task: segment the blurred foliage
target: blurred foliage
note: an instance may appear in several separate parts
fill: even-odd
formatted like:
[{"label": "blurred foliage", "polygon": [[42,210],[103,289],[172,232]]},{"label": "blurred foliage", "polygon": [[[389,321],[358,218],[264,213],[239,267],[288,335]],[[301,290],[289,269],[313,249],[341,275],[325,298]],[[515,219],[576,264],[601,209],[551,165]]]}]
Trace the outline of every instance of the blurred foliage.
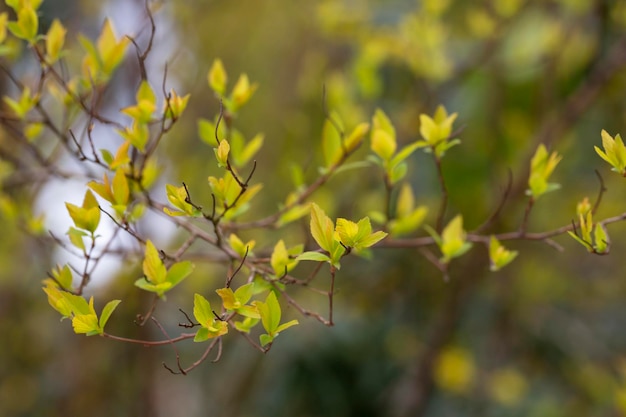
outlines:
[{"label": "blurred foliage", "polygon": [[[413,250],[376,249],[374,261],[346,259],[338,278],[334,329],[307,319],[265,357],[241,340],[230,340],[221,362],[206,365],[186,377],[172,375],[157,365],[162,360],[172,362],[171,351],[74,336],[47,305],[38,286],[54,260],[48,246],[23,231],[38,231],[34,202],[40,189],[27,189],[0,166],[0,217],[5,225],[0,245],[0,415],[233,416],[609,416],[626,415],[626,337],[621,330],[626,324],[624,266],[619,256],[626,248],[626,225],[618,223],[608,227],[613,240],[610,256],[592,256],[569,237],[555,238],[566,250],[561,253],[541,242],[512,242],[520,256],[508,267],[493,275],[479,247],[449,267],[450,282]],[[463,213],[465,229],[476,229],[497,203],[512,171],[512,193],[493,229],[515,230],[523,215],[530,160],[540,142],[564,157],[553,177],[563,188],[540,198],[532,214],[528,230],[550,230],[576,218],[576,205],[585,195],[592,199],[600,188],[593,169],[600,169],[608,190],[596,215],[603,218],[623,212],[623,178],[611,174],[592,148],[600,145],[602,128],[614,136],[626,127],[626,3],[619,0],[503,0],[468,2],[457,0],[323,0],[318,2],[189,0],[163,3],[157,17],[158,41],[166,45],[151,63],[159,72],[168,61],[168,76],[179,84],[177,91],[192,92],[184,118],[164,143],[160,163],[167,168],[168,183],[186,183],[203,206],[211,205],[206,183],[208,161],[214,162],[213,150],[198,138],[197,120],[215,114],[219,105],[207,86],[206,74],[217,56],[232,74],[246,73],[260,86],[235,123],[248,140],[263,131],[266,144],[258,156],[256,180],[266,185],[251,218],[269,215],[286,196],[284,179],[291,176],[291,162],[305,165],[304,178],[313,178],[322,162],[321,141],[325,106],[338,113],[348,128],[370,119],[376,108],[381,107],[395,125],[399,149],[420,138],[419,114],[432,114],[440,103],[458,116],[463,144],[448,151],[442,165],[450,194],[449,213]],[[358,175],[338,174],[315,196],[336,215],[359,219],[386,199],[381,171],[360,169]],[[42,12],[48,26],[55,17],[93,37],[103,21],[101,14],[122,3],[47,1]],[[417,204],[436,208],[440,198],[435,168],[429,157],[418,151],[409,157],[409,177]],[[131,52],[106,100],[116,110],[134,103],[136,69]],[[146,309],[150,299],[128,298],[113,325],[121,335],[132,331],[134,313]],[[128,264],[102,291],[110,298],[123,298],[139,272]],[[223,271],[200,265],[188,289],[190,293],[217,279]],[[188,298],[172,294],[162,315],[176,315],[178,306],[192,312]],[[272,232],[240,236],[245,241],[255,239],[259,250],[276,242]],[[147,30],[140,0],[135,6],[137,31]],[[307,234],[306,226],[291,227],[294,242]],[[158,328],[139,328],[147,339],[160,336]],[[12,146],[10,137],[0,134],[0,150]],[[199,352],[197,346],[182,346],[181,355]],[[28,72],[33,64],[25,58],[16,65]],[[321,300],[310,298],[310,308],[324,308]],[[2,92],[12,88],[3,76]],[[432,224],[436,215],[433,209],[426,220]],[[133,14],[111,19],[135,19]]]}]

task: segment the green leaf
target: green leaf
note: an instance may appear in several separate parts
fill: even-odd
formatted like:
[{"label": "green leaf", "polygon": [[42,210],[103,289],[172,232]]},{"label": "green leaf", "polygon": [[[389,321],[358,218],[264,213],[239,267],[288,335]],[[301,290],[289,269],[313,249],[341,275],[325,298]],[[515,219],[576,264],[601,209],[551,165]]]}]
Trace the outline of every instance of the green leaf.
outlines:
[{"label": "green leaf", "polygon": [[[271,256],[270,263],[274,271],[277,276],[281,276],[287,272],[293,269],[297,264],[299,260],[291,258],[296,256],[301,252],[301,248],[299,246],[292,248],[289,250],[286,247],[283,240],[279,240],[275,246]],[[291,251],[295,251],[293,254],[289,252]]]},{"label": "green leaf", "polygon": [[71,289],[73,282],[73,276],[71,270],[67,264],[62,267],[63,268],[58,267],[53,270],[52,273],[53,276],[61,287],[66,290]]},{"label": "green leaf", "polygon": [[238,255],[243,258],[247,254],[245,253],[251,254],[256,244],[254,240],[249,241],[245,243],[236,235],[233,232],[229,237],[229,244]]},{"label": "green leaf", "polygon": [[472,245],[470,242],[466,242],[466,233],[463,228],[463,219],[461,215],[457,215],[454,219],[452,219],[444,229],[441,236],[440,245],[440,249],[443,255],[442,262],[447,263],[453,258],[461,256],[470,249]]},{"label": "green leaf", "polygon": [[601,254],[605,254],[609,252],[610,239],[609,238],[605,228],[602,223],[597,223],[594,230],[594,239],[595,249],[597,253]]},{"label": "green leaf", "polygon": [[423,146],[419,142],[415,142],[405,147],[400,151],[391,159],[390,166],[395,166],[401,163],[411,155],[414,151]]},{"label": "green leaf", "polygon": [[310,261],[323,262],[327,262],[331,263],[331,260],[329,256],[325,254],[318,252],[311,251],[307,251],[299,255],[297,258],[298,261]]},{"label": "green leaf", "polygon": [[158,293],[158,289],[156,285],[151,283],[145,278],[138,278],[134,283],[135,286],[146,291]]},{"label": "green leaf", "polygon": [[184,261],[173,264],[167,272],[165,280],[170,283],[172,288],[178,284],[192,273],[195,267],[194,264],[189,261]]},{"label": "green leaf", "polygon": [[245,147],[239,156],[238,161],[238,165],[242,166],[248,163],[257,153],[261,148],[263,144],[264,140],[264,135],[259,133],[259,134],[255,135]]},{"label": "green leaf", "polygon": [[259,337],[260,342],[263,347],[273,342],[274,338],[274,336],[271,336],[267,334],[261,334]]},{"label": "green leaf", "polygon": [[380,109],[376,109],[375,113],[372,120],[373,125],[372,128],[374,130],[381,130],[385,132],[393,141],[395,144],[396,138],[396,134],[395,129],[387,115]]},{"label": "green leaf", "polygon": [[194,307],[193,312],[194,316],[199,323],[204,327],[208,327],[209,325],[215,318],[209,302],[206,298],[199,294],[195,293],[194,296]]},{"label": "green leaf", "polygon": [[59,58],[63,47],[65,42],[65,38],[67,31],[65,27],[61,23],[58,19],[54,19],[50,27],[46,36],[46,62],[50,65],[56,62]]},{"label": "green leaf", "polygon": [[48,297],[48,301],[51,306],[62,315],[62,320],[68,318],[72,316],[72,310],[71,306],[63,295],[63,291],[52,285],[49,285],[41,289],[46,293]]},{"label": "green leaf", "polygon": [[210,337],[209,329],[206,327],[200,327],[202,328],[198,329],[194,338],[194,342],[202,342],[208,340]]},{"label": "green leaf", "polygon": [[108,320],[113,312],[117,307],[121,301],[122,300],[112,300],[106,304],[101,313],[101,315],[99,321],[99,328],[103,330]]},{"label": "green leaf", "polygon": [[320,207],[316,203],[311,203],[311,213],[310,230],[313,237],[320,247],[328,252],[332,252],[334,245],[334,225],[332,221]]},{"label": "green leaf", "polygon": [[393,166],[390,171],[388,171],[389,180],[392,185],[395,184],[401,180],[405,177],[408,169],[408,165],[404,162],[402,162],[397,165]]},{"label": "green leaf", "polygon": [[14,34],[16,37],[21,38],[30,42],[31,44],[35,42],[38,31],[38,19],[37,15],[35,11],[30,5],[23,6],[18,13],[17,25],[19,28],[19,32]]},{"label": "green leaf", "polygon": [[237,309],[236,312],[241,315],[249,318],[256,319],[260,319],[260,315],[257,308],[254,306],[248,305],[244,305]]},{"label": "green leaf", "polygon": [[69,203],[65,203],[68,211],[74,223],[77,228],[89,231],[93,234],[99,225],[100,219],[100,210],[97,201],[89,189],[86,191],[82,206],[82,208]]},{"label": "green leaf", "polygon": [[511,262],[517,257],[518,253],[517,251],[512,251],[508,250],[502,246],[495,236],[491,236],[490,240],[489,251],[490,259],[491,263],[490,267],[491,271],[496,271],[507,265]]},{"label": "green leaf", "polygon": [[101,329],[100,329],[97,316],[94,314],[87,314],[83,315],[77,315],[72,318],[72,324],[75,334],[85,334],[89,336],[103,333]]},{"label": "green leaf", "polygon": [[154,284],[158,284],[166,281],[167,273],[166,269],[162,261],[156,248],[149,239],[146,243],[145,257],[143,263],[143,271],[148,281]]},{"label": "green leaf", "polygon": [[70,227],[67,233],[68,237],[69,237],[70,241],[74,246],[82,251],[85,251],[86,249],[84,244],[83,237],[87,235],[86,233],[73,227]]},{"label": "green leaf", "polygon": [[298,320],[295,320],[295,319],[288,322],[282,324],[276,328],[275,332],[275,336],[276,336],[281,332],[287,329],[288,328],[299,324]]},{"label": "green leaf", "polygon": [[208,84],[218,95],[223,96],[225,93],[226,86],[228,77],[223,65],[222,61],[219,59],[215,59],[213,62],[208,74]]},{"label": "green leaf", "polygon": [[390,161],[395,152],[396,148],[396,143],[394,138],[387,132],[381,129],[376,129],[372,131],[371,138],[371,147],[372,151],[380,157],[384,161]]},{"label": "green leaf", "polygon": [[355,246],[357,235],[359,232],[359,226],[355,223],[349,220],[342,218],[338,218],[336,222],[336,226],[335,230],[338,234],[341,241],[344,245],[352,247]]},{"label": "green leaf", "polygon": [[254,93],[258,87],[258,84],[250,84],[247,74],[241,74],[238,80],[233,88],[231,95],[232,108],[231,111],[235,112],[248,101]]},{"label": "green leaf", "polygon": [[222,139],[218,147],[214,151],[218,162],[218,166],[222,167],[226,167],[228,162],[228,157],[230,150],[230,145],[226,139]]},{"label": "green leaf", "polygon": [[389,229],[390,233],[394,236],[398,236],[410,233],[418,229],[423,223],[428,213],[428,208],[424,206],[420,206],[413,210],[408,216],[396,219],[389,222]]},{"label": "green leaf", "polygon": [[281,315],[281,308],[276,296],[275,292],[270,292],[267,297],[264,303],[260,303],[263,307],[258,309],[260,314],[263,325],[265,329],[269,334],[273,334],[278,327],[280,323]]},{"label": "green leaf", "polygon": [[246,317],[243,321],[239,321],[234,323],[236,329],[241,332],[245,333],[249,333],[253,327],[257,325],[261,319],[257,318]]},{"label": "green leaf", "polygon": [[383,239],[388,235],[386,232],[381,231],[377,231],[367,236],[360,240],[358,246],[357,244],[357,249],[361,249],[370,247],[374,245]]},{"label": "green leaf", "polygon": [[[205,119],[198,119],[198,132],[200,137],[203,141],[209,145],[214,148],[218,147],[218,143],[215,134],[215,123]],[[226,128],[225,123],[220,123],[218,131],[218,137],[222,138],[226,137]]]},{"label": "green leaf", "polygon": [[548,183],[548,179],[555,168],[562,158],[555,152],[549,154],[544,144],[540,144],[531,160],[531,168],[529,178],[529,189],[526,193],[536,199],[540,196],[548,192],[558,189],[560,186],[557,184]]},{"label": "green leaf", "polygon": [[128,182],[125,174],[122,169],[118,169],[112,181],[111,188],[115,203],[118,205],[127,205],[130,193],[129,188]]},{"label": "green leaf", "polygon": [[231,288],[223,288],[215,290],[222,300],[222,303],[225,309],[230,310],[234,310],[241,307],[241,303],[239,303],[235,297],[235,295]]},{"label": "green leaf", "polygon": [[235,297],[240,303],[245,304],[251,299],[253,293],[253,289],[254,285],[251,281],[250,283],[245,284],[238,288],[234,293]]},{"label": "green leaf", "polygon": [[124,56],[127,47],[130,41],[127,37],[122,37],[120,41],[117,41],[114,29],[111,21],[107,18],[104,23],[101,33],[96,43],[98,53],[102,66],[102,72],[107,76],[109,76],[121,62]]},{"label": "green leaf", "polygon": [[280,227],[299,219],[307,215],[310,211],[309,206],[305,205],[296,205],[281,215],[277,223],[278,226]]},{"label": "green leaf", "polygon": [[[343,151],[341,143],[341,137],[335,126],[328,118],[324,123],[322,133],[322,147],[324,158],[326,168],[330,168],[337,164],[341,159],[343,155]],[[333,115],[334,119],[332,120],[338,119],[337,115]]]},{"label": "green leaf", "polygon": [[620,135],[618,134],[613,138],[609,133],[602,129],[601,134],[604,152],[596,146],[594,146],[596,153],[612,166],[612,170],[617,172],[622,175],[626,175],[626,147],[623,142]]},{"label": "green leaf", "polygon": [[363,139],[369,130],[370,124],[364,122],[357,125],[351,133],[347,137],[344,142],[345,147],[347,152],[351,152],[355,150],[362,143]]}]

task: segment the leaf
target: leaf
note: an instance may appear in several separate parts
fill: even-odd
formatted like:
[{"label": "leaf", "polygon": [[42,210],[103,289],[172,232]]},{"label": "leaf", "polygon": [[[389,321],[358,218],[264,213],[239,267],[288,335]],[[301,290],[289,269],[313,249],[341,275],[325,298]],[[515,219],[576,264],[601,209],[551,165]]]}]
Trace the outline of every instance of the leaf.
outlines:
[{"label": "leaf", "polygon": [[399,164],[409,157],[413,152],[423,146],[419,142],[415,142],[405,147],[394,156],[390,162],[390,166],[395,166]]},{"label": "leaf", "polygon": [[372,120],[373,124],[372,129],[375,130],[381,130],[385,132],[393,141],[395,144],[396,138],[396,134],[395,129],[392,124],[390,120],[383,110],[379,109],[376,109],[375,113]]},{"label": "leaf", "polygon": [[[292,259],[292,257],[297,255],[292,255],[285,245],[282,239],[277,242],[275,246],[270,259],[270,263],[274,271],[277,276],[281,276],[292,269],[297,265],[298,261],[297,259]],[[296,250],[298,250],[298,255],[301,251],[301,248],[295,247]],[[292,251],[295,248],[291,248]]]},{"label": "leaf", "polygon": [[202,342],[208,340],[210,336],[209,331],[207,327],[200,327],[202,328],[198,329],[194,338],[194,342]]},{"label": "leaf", "polygon": [[383,239],[388,235],[386,232],[380,231],[378,231],[371,234],[359,241],[359,243],[357,246],[358,249],[366,248],[370,247],[374,245]]},{"label": "leaf", "polygon": [[233,111],[236,111],[248,101],[259,86],[256,83],[251,85],[248,78],[246,74],[241,74],[238,80],[235,85],[231,94],[231,98],[233,105]]},{"label": "leaf", "polygon": [[239,321],[234,323],[236,329],[241,332],[245,333],[249,333],[251,329],[259,323],[259,318],[255,318],[247,317],[242,321]]},{"label": "leaf", "polygon": [[190,94],[180,97],[174,89],[170,89],[169,97],[164,104],[164,109],[163,111],[166,117],[175,120],[179,118],[182,114],[186,108],[190,97]]},{"label": "leaf", "polygon": [[18,13],[18,17],[17,24],[20,29],[19,35],[15,33],[16,37],[19,37],[28,41],[32,44],[35,42],[38,30],[38,19],[37,15],[35,11],[30,5],[27,5],[22,7]]},{"label": "leaf", "polygon": [[257,308],[255,306],[245,305],[237,309],[237,313],[243,316],[253,319],[260,319],[260,315]]},{"label": "leaf", "polygon": [[218,162],[218,166],[222,167],[226,167],[228,163],[228,157],[230,150],[230,145],[226,139],[222,139],[217,149],[214,149],[216,157]]},{"label": "leaf", "polygon": [[46,62],[50,65],[56,62],[59,58],[63,47],[65,42],[65,38],[67,30],[61,23],[58,19],[54,19],[50,27],[46,36]]},{"label": "leaf", "polygon": [[281,315],[281,309],[276,296],[275,292],[270,292],[267,297],[264,303],[257,302],[257,307],[258,307],[264,329],[266,330],[268,334],[273,334],[278,327],[280,323]]},{"label": "leaf", "polygon": [[77,228],[89,231],[93,234],[99,225],[100,219],[100,210],[97,201],[89,189],[87,190],[83,201],[82,208],[69,203],[65,203],[67,209],[74,223]]},{"label": "leaf", "polygon": [[252,282],[245,284],[238,288],[234,293],[237,300],[243,304],[246,304],[250,299],[252,297],[254,284]]},{"label": "leaf", "polygon": [[102,64],[102,72],[108,77],[121,62],[124,56],[127,47],[130,41],[127,37],[123,37],[118,43],[111,21],[107,18],[104,23],[101,33],[96,43],[97,50]]},{"label": "leaf", "polygon": [[156,248],[149,239],[146,243],[145,257],[143,263],[143,271],[149,282],[153,284],[158,284],[166,281],[167,273],[166,269],[161,260],[158,252]]},{"label": "leaf", "polygon": [[261,148],[263,144],[264,140],[264,135],[260,133],[255,135],[245,147],[238,158],[238,162],[240,166],[247,164],[256,154]]},{"label": "leaf", "polygon": [[138,278],[134,283],[135,286],[146,291],[158,293],[158,289],[156,285],[150,282],[144,278]]},{"label": "leaf", "polygon": [[325,254],[318,252],[311,251],[307,251],[299,255],[296,259],[299,261],[307,261],[326,262],[331,262],[331,260],[329,256]]},{"label": "leaf", "polygon": [[278,226],[280,227],[299,219],[307,215],[310,211],[310,207],[307,205],[296,205],[281,215],[277,223]]},{"label": "leaf", "polygon": [[72,313],[72,308],[63,295],[63,292],[53,286],[49,285],[41,289],[46,293],[48,297],[48,301],[51,306],[62,315],[62,319],[71,317]]},{"label": "leaf", "polygon": [[199,294],[195,293],[194,296],[194,305],[193,314],[196,319],[203,327],[207,327],[213,321],[215,317],[211,308],[210,304],[206,298]]},{"label": "leaf", "polygon": [[491,271],[497,271],[511,262],[517,257],[518,253],[517,251],[512,251],[508,250],[502,246],[495,236],[491,236],[490,240],[489,251],[490,259],[491,263],[490,267]]},{"label": "leaf", "polygon": [[288,322],[282,324],[276,328],[275,332],[275,336],[276,336],[281,332],[287,329],[288,328],[299,324],[298,320],[295,320],[295,319]]},{"label": "leaf", "polygon": [[213,62],[208,74],[208,83],[211,89],[213,89],[218,95],[223,96],[225,93],[226,86],[228,77],[221,60],[218,58],[213,61]]},{"label": "leaf", "polygon": [[342,218],[338,218],[336,222],[336,226],[335,230],[338,234],[341,241],[344,245],[351,247],[355,246],[356,239],[359,232],[359,226],[355,223],[349,220]]},{"label": "leaf", "polygon": [[610,245],[610,240],[603,224],[601,223],[596,223],[594,231],[594,244],[596,252],[600,254],[608,254]]},{"label": "leaf", "polygon": [[71,270],[67,264],[60,268],[58,267],[51,272],[53,276],[61,287],[63,289],[67,290],[72,288],[73,276]]},{"label": "leaf", "polygon": [[170,268],[166,275],[166,281],[170,283],[172,288],[178,284],[192,273],[195,267],[194,264],[189,261],[184,261],[173,264]]},{"label": "leaf", "polygon": [[344,142],[345,147],[347,152],[351,152],[355,150],[362,143],[363,139],[369,130],[370,124],[363,122],[356,126],[353,130],[347,137]]},{"label": "leaf", "polygon": [[99,320],[99,327],[103,330],[108,320],[113,312],[117,307],[121,301],[122,300],[113,300],[109,302],[108,302],[103,309]]},{"label": "leaf", "polygon": [[334,233],[334,226],[332,221],[320,207],[316,203],[311,203],[311,213],[310,230],[313,237],[320,247],[328,252],[333,251]]},{"label": "leaf", "polygon": [[228,310],[235,310],[241,306],[241,305],[236,298],[234,293],[231,288],[223,288],[215,290],[222,300],[223,307]]},{"label": "leaf", "polygon": [[335,126],[328,118],[324,123],[322,131],[322,147],[326,169],[337,165],[343,156],[343,150],[341,144],[341,137]]},{"label": "leaf", "polygon": [[99,327],[98,319],[95,314],[86,314],[82,315],[77,315],[72,318],[72,324],[75,334],[85,334],[89,336],[102,333]]},{"label": "leaf", "polygon": [[389,161],[392,157],[395,152],[396,148],[396,143],[394,138],[387,132],[381,129],[376,129],[372,131],[371,140],[371,147],[372,151],[378,155],[383,161]]},{"label": "leaf", "polygon": [[115,170],[119,167],[123,166],[129,163],[130,159],[128,153],[130,146],[130,141],[125,141],[118,149],[114,157],[109,166],[111,170]]},{"label": "leaf", "polygon": [[463,228],[463,219],[461,215],[457,215],[454,219],[450,221],[443,231],[441,237],[441,243],[440,248],[443,255],[442,262],[447,263],[453,258],[460,256],[472,247],[471,243],[465,241],[466,237],[466,233]]},{"label": "leaf", "polygon": [[274,337],[267,334],[261,334],[259,337],[259,338],[261,345],[261,346],[265,346],[273,342],[274,338]]},{"label": "leaf", "polygon": [[116,172],[111,185],[112,193],[114,197],[114,202],[119,205],[127,205],[130,193],[127,179],[125,174],[122,169],[118,169]]},{"label": "leaf", "polygon": [[426,217],[428,213],[428,208],[425,206],[419,206],[411,212],[408,216],[404,216],[390,221],[388,226],[390,233],[394,236],[398,236],[412,232],[419,228],[422,224]]},{"label": "leaf", "polygon": [[607,131],[603,130],[601,132],[602,141],[604,152],[596,146],[594,146],[596,153],[612,166],[612,170],[617,172],[622,175],[626,175],[626,147],[623,142],[620,135],[618,134],[613,138]]},{"label": "leaf", "polygon": [[87,250],[86,249],[84,244],[83,237],[86,236],[86,233],[73,227],[70,227],[67,233],[71,243],[77,248],[83,251]]}]

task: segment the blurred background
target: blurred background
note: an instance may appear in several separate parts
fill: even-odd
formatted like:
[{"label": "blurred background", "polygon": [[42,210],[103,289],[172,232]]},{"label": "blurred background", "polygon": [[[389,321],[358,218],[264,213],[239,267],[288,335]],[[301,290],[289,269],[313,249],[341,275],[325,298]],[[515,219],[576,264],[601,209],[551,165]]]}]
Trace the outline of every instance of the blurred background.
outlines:
[{"label": "blurred background", "polygon": [[[455,416],[491,416],[580,417],[626,415],[626,268],[620,256],[626,249],[626,224],[610,224],[611,255],[594,257],[567,235],[555,238],[563,253],[542,242],[507,242],[521,255],[502,272],[490,273],[486,251],[478,246],[451,265],[449,281],[414,249],[376,249],[373,260],[346,259],[338,276],[334,328],[286,311],[301,324],[282,335],[266,356],[235,335],[227,336],[221,361],[204,364],[186,376],[171,375],[160,363],[175,364],[172,348],[148,348],[78,335],[49,306],[39,284],[53,265],[64,258],[51,243],[27,236],[28,225],[10,220],[11,205],[45,215],[45,227],[62,236],[69,223],[63,201],[80,202],[85,183],[30,186],[11,181],[14,171],[2,164],[2,237],[0,241],[0,415],[5,416]],[[314,178],[321,163],[320,139],[324,117],[322,91],[325,86],[327,106],[338,113],[349,131],[381,107],[395,124],[400,147],[419,139],[419,113],[432,114],[439,104],[459,114],[455,127],[462,126],[461,145],[446,153],[443,167],[450,194],[448,218],[462,212],[468,231],[482,224],[499,202],[512,172],[512,192],[491,232],[516,230],[523,216],[529,159],[540,142],[565,156],[552,177],[562,188],[539,199],[530,218],[529,231],[545,231],[571,223],[577,203],[587,196],[593,201],[601,187],[594,170],[599,170],[607,190],[597,214],[601,219],[623,213],[626,186],[592,150],[601,143],[600,130],[626,134],[626,2],[615,0],[330,0],[310,2],[283,1],[165,0],[156,14],[157,36],[148,67],[151,84],[159,86],[167,62],[168,85],[192,97],[182,120],[164,141],[159,157],[163,168],[162,183],[186,183],[202,199],[210,201],[206,178],[215,171],[212,149],[198,138],[197,119],[212,119],[220,106],[207,84],[206,75],[215,57],[222,58],[232,83],[242,71],[261,87],[234,122],[248,139],[262,131],[266,137],[254,180],[266,184],[247,217],[252,220],[273,212],[289,191],[290,165],[302,165],[308,179]],[[69,28],[68,42],[78,50],[77,32],[96,38],[107,15],[119,33],[145,39],[150,29],[142,0],[90,1],[46,0],[40,10],[42,33],[55,17]],[[157,328],[133,326],[133,317],[150,302],[130,284],[142,274],[136,262],[116,261],[103,268],[93,291],[97,298],[125,300],[110,323],[112,333],[154,339],[162,337]],[[314,196],[333,217],[361,218],[384,204],[385,194],[381,171],[369,169],[340,174]],[[156,314],[173,329],[180,320],[179,307],[191,312],[193,291],[212,292],[223,280],[223,269],[207,264],[175,292]],[[410,157],[408,177],[419,203],[432,207],[428,223],[433,224],[440,196],[434,164],[430,156],[418,151]],[[140,78],[132,48],[105,98],[114,111],[132,102]],[[279,232],[249,233],[261,248],[270,248],[279,236],[295,243],[306,234],[306,220]],[[161,221],[143,225],[163,245],[176,242],[179,233]],[[3,65],[28,76],[34,62],[25,55]],[[325,312],[325,299],[309,292],[298,295],[308,307]],[[191,364],[203,351],[191,342],[180,346],[182,360]],[[3,95],[13,87],[3,74]],[[2,159],[11,143],[1,138]],[[98,141],[120,141],[103,132]],[[368,153],[368,145],[357,151],[361,158]]]}]

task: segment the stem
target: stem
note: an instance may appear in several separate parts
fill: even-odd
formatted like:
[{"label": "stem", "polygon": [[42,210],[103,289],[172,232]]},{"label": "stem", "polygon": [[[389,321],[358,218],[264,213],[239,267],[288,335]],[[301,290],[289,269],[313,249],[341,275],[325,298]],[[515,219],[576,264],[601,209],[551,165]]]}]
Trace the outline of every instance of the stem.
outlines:
[{"label": "stem", "polygon": [[[445,182],[443,174],[441,159],[435,155],[434,155],[437,172],[438,178],[442,194],[440,207],[438,213],[436,223],[436,231],[440,234],[443,228],[443,223],[447,207],[448,199],[448,191]],[[435,151],[433,148],[433,155]]]},{"label": "stem", "polygon": [[153,341],[143,340],[128,338],[117,336],[104,332],[101,336],[110,339],[128,343],[139,344],[147,347],[154,346],[160,346],[175,343],[195,337],[195,333],[183,333],[179,336],[171,339],[165,340]]}]

